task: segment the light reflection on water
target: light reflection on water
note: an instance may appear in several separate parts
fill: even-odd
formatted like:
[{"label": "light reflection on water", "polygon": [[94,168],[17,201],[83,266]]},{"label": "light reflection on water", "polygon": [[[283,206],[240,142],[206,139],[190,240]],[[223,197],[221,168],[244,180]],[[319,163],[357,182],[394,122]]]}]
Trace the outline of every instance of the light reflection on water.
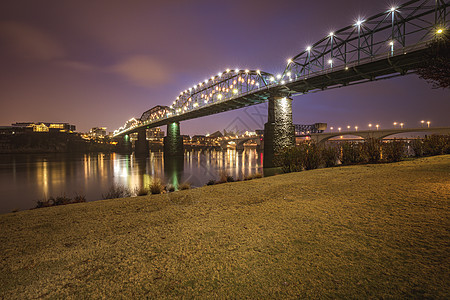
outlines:
[{"label": "light reflection on water", "polygon": [[151,153],[148,158],[138,158],[133,155],[112,153],[108,154],[32,154],[0,155],[0,185],[1,189],[0,204],[0,213],[7,213],[17,209],[21,210],[35,207],[37,200],[64,195],[68,197],[73,197],[77,194],[86,196],[87,202],[102,199],[102,194],[105,194],[112,184],[125,186],[131,189],[148,186],[154,178],[158,178],[165,184],[177,185],[186,182],[195,187],[203,186],[211,179],[218,179],[222,170],[236,179],[258,172],[262,174],[262,153],[258,153],[255,149],[246,149],[242,152],[230,149],[226,151],[194,151],[186,152],[183,158],[165,160],[162,153]]}]

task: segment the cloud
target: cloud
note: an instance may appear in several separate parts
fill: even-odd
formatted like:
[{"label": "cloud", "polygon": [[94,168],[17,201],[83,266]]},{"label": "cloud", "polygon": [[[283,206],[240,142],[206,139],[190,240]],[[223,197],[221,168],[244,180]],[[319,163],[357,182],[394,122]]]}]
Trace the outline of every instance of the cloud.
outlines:
[{"label": "cloud", "polygon": [[135,55],[127,58],[112,67],[112,71],[122,76],[135,85],[147,87],[154,87],[168,83],[171,79],[171,75],[168,67],[153,57],[142,55]]},{"label": "cloud", "polygon": [[95,71],[99,69],[95,66],[87,63],[77,61],[69,60],[63,60],[58,63],[58,64],[65,67],[76,70],[81,71]]},{"label": "cloud", "polygon": [[0,22],[0,40],[3,40],[3,43],[13,55],[23,58],[39,60],[48,60],[59,59],[65,56],[65,53],[61,45],[50,36],[44,32],[38,29],[22,23],[14,22]]}]

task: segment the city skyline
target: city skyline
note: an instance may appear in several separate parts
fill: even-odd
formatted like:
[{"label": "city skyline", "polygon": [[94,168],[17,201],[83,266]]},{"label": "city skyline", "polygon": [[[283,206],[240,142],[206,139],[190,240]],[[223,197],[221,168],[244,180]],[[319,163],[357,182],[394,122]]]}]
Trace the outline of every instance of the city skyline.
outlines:
[{"label": "city skyline", "polygon": [[[329,4],[317,3],[300,4],[295,1],[272,2],[268,1],[231,1],[224,4],[201,1],[186,3],[182,1],[134,1],[125,3],[106,1],[91,3],[45,1],[38,4],[25,1],[0,4],[0,40],[7,46],[0,49],[0,63],[5,67],[0,70],[0,98],[2,102],[1,125],[29,121],[68,122],[77,126],[78,131],[85,132],[93,127],[106,126],[110,132],[121,126],[132,117],[138,118],[143,112],[156,105],[169,105],[181,91],[227,68],[243,68],[259,69],[272,73],[283,72],[287,59],[303,51],[306,46],[320,39],[330,31],[349,25],[357,18],[370,16],[389,8],[389,3],[361,3],[357,1],[343,1]],[[431,121],[432,126],[449,126],[447,113],[450,109],[447,90],[436,90],[428,83],[414,75],[295,97],[293,103],[293,121],[297,124],[327,123],[331,126],[364,126],[373,123],[385,128],[392,127],[393,122],[402,122],[408,127],[420,127],[420,120]],[[203,134],[236,125],[241,130],[261,129],[267,110],[262,105],[183,122],[181,129],[182,134]]]}]

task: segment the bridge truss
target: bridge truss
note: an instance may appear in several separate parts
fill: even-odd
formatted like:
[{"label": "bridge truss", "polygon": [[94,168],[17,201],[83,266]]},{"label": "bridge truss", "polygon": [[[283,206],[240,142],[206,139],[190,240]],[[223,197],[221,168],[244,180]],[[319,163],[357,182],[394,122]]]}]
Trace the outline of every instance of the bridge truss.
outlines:
[{"label": "bridge truss", "polygon": [[140,120],[129,122],[114,132],[114,136],[136,132],[141,127],[150,128],[239,108],[265,102],[272,95],[299,95],[327,89],[407,74],[425,62],[430,42],[440,38],[448,38],[447,13],[450,5],[448,0],[412,0],[368,18],[356,20],[355,24],[330,33],[289,60],[284,72],[276,76],[259,70],[226,70],[183,91],[170,106],[158,106],[144,113]]},{"label": "bridge truss", "polygon": [[282,75],[278,77],[274,84],[281,84],[318,75],[325,71],[329,72],[338,69],[346,69],[380,59],[392,57],[427,47],[427,43],[436,37],[445,33],[448,1],[440,0],[413,0],[398,6],[394,6],[384,12],[365,19],[359,19],[353,24],[329,34],[288,61],[288,65]]}]

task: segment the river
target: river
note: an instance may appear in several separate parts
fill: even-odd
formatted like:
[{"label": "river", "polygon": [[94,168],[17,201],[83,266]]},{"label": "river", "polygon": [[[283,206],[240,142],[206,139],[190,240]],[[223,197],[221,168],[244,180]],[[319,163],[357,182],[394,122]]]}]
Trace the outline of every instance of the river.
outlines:
[{"label": "river", "polygon": [[63,195],[72,198],[76,195],[85,196],[87,201],[93,201],[103,199],[102,195],[106,193],[112,185],[121,185],[128,188],[132,191],[138,188],[149,185],[155,177],[165,184],[175,185],[187,182],[194,187],[204,186],[210,179],[218,179],[222,171],[236,179],[241,179],[249,174],[262,173],[262,153],[258,153],[255,149],[246,149],[242,152],[230,149],[226,151],[192,151],[186,152],[183,158],[166,160],[161,152],[156,153],[152,152],[148,158],[138,158],[133,155],[113,153],[77,154],[30,154],[0,155],[0,213],[7,213],[17,210],[23,210],[35,207],[38,200],[42,200]]}]

